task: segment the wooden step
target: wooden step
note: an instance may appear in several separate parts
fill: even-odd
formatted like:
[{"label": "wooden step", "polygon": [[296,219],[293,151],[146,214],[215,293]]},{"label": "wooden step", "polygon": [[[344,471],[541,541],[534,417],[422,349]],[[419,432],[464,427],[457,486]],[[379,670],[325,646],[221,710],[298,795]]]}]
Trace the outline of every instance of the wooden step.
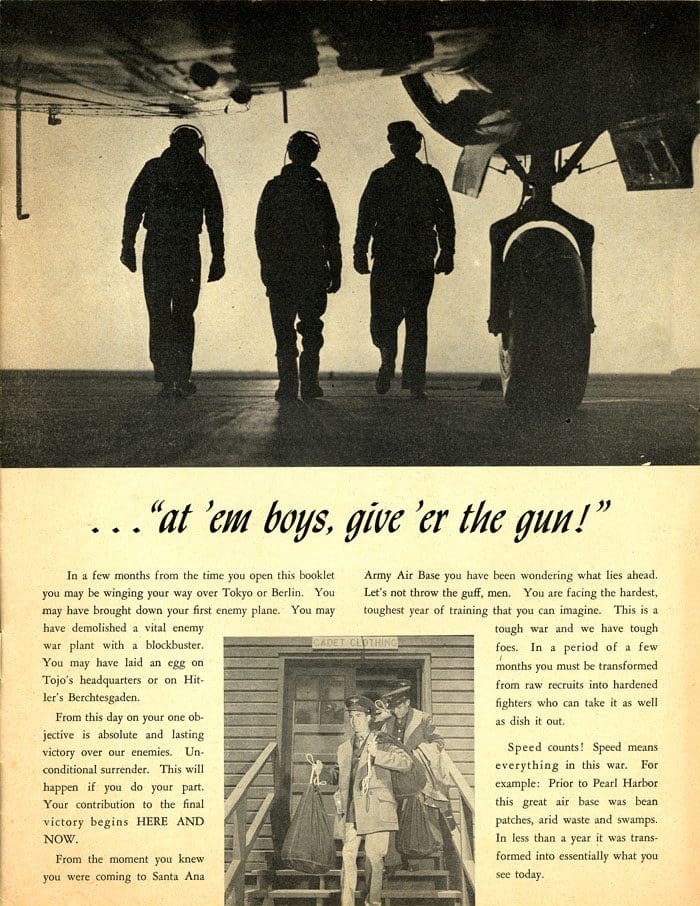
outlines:
[{"label": "wooden step", "polygon": [[[414,858],[407,860],[414,865],[418,865],[423,869],[425,863],[432,865],[435,869],[439,869],[441,865],[443,854],[432,855],[420,858]],[[364,849],[361,849],[358,855],[358,865],[363,862],[365,855]],[[336,850],[336,860],[339,865],[342,860],[342,850]]]},{"label": "wooden step", "polygon": [[[413,870],[399,869],[390,873],[392,877],[414,878],[427,876],[434,877],[445,877],[449,875],[449,871],[436,869],[423,869]],[[298,871],[294,869],[279,869],[274,873],[278,877],[330,877],[339,876],[341,872],[341,868],[335,868],[330,870],[321,876]],[[357,868],[360,875],[364,873],[365,868]],[[389,875],[390,870],[384,869],[385,877]]]},{"label": "wooden step", "polygon": [[[444,870],[428,869],[414,871],[401,869],[390,874],[385,871],[384,886],[415,882],[420,883],[432,882],[442,887],[448,887],[449,872]],[[320,877],[316,875],[310,875],[291,869],[279,869],[275,874],[275,884],[279,885],[286,880],[293,881],[293,880],[304,881],[305,889],[311,889],[309,881]],[[327,887],[327,879],[340,879],[342,869],[333,869],[321,876],[320,887]],[[359,867],[358,876],[361,880],[365,875],[365,869]]]},{"label": "wooden step", "polygon": [[[399,903],[411,905],[418,901],[425,903],[440,901],[452,902],[454,904],[461,902],[461,892],[457,890],[424,890],[420,891],[402,890],[382,890],[382,906],[390,906],[394,903]],[[335,890],[305,889],[276,889],[267,891],[268,902],[275,903],[287,900],[314,900],[318,905],[338,898],[339,891]]]},{"label": "wooden step", "polygon": [[284,888],[267,891],[273,902],[275,898],[280,899],[315,899],[327,900],[337,896],[340,891],[334,890],[310,889],[289,889]]},{"label": "wooden step", "polygon": [[386,906],[391,906],[392,903],[398,903],[411,904],[417,900],[424,902],[432,902],[438,900],[450,901],[453,903],[461,902],[461,892],[457,890],[429,890],[415,891],[407,890],[403,891],[398,889],[389,891],[383,889],[382,896],[382,903]]}]

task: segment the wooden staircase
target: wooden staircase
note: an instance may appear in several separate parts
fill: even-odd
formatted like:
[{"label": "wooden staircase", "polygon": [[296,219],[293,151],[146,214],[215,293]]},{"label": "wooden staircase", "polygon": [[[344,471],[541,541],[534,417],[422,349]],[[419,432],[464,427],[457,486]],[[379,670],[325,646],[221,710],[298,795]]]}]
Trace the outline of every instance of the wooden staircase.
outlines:
[{"label": "wooden staircase", "polygon": [[[257,886],[246,890],[246,906],[326,906],[340,906],[340,851],[336,856],[336,867],[323,875],[312,875],[285,868],[258,871]],[[429,859],[411,860],[408,870],[385,871],[382,895],[382,906],[428,906],[432,904],[446,904],[458,906],[463,902],[462,891],[450,888],[450,873],[444,868],[442,856],[436,856]],[[364,855],[361,851],[358,861],[358,890],[356,894],[356,906],[361,906],[365,900],[363,859]]]},{"label": "wooden staircase", "polygon": [[[328,904],[339,906],[341,853],[337,850],[335,867],[323,875],[310,875],[290,870],[281,866],[274,852],[257,850],[255,854],[257,864],[266,862],[267,868],[254,871],[248,862],[261,829],[270,816],[275,794],[270,790],[250,820],[247,808],[247,794],[256,778],[276,753],[277,743],[272,741],[261,752],[226,799],[224,827],[231,835],[231,855],[227,862],[225,878],[225,906],[322,906]],[[475,806],[473,792],[447,753],[443,753],[450,775],[459,795],[459,823],[454,827],[443,826],[444,851],[442,856],[410,861],[408,871],[385,872],[381,906],[412,906],[447,903],[453,906],[475,906],[475,886],[473,828]],[[364,903],[364,852],[358,856],[358,890],[356,896],[356,906]]]}]

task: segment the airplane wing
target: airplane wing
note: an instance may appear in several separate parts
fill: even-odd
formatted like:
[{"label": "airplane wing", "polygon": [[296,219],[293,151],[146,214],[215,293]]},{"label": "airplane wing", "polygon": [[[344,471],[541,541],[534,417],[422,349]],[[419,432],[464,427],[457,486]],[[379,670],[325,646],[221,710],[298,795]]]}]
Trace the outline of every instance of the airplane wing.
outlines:
[{"label": "airplane wing", "polygon": [[326,2],[59,2],[43,0],[4,0],[3,5],[0,105],[12,108],[17,81],[21,82],[28,110],[60,106],[63,112],[120,115],[190,116],[222,110],[232,100],[245,103],[255,94],[322,84],[355,81],[373,76],[407,74],[436,67],[458,70],[488,39],[489,25],[468,24],[467,8],[482,4]]},{"label": "airplane wing", "polygon": [[520,2],[294,2],[47,2],[43,0],[3,0],[0,46],[0,107],[15,108],[20,96],[22,109],[64,114],[189,117],[222,112],[229,105],[254,103],[255,94],[323,84],[356,83],[377,76],[402,76],[407,90],[429,125],[465,150],[460,164],[465,182],[476,180],[493,153],[528,154],[540,148],[562,149],[610,130],[629,189],[691,186],[690,148],[697,131],[698,4],[692,2],[558,3]]}]

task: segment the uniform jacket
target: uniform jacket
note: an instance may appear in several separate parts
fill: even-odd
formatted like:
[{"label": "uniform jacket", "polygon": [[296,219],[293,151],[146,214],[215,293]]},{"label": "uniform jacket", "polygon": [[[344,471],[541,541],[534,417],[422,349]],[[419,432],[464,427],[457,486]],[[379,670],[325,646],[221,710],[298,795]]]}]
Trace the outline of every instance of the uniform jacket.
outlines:
[{"label": "uniform jacket", "polygon": [[200,233],[205,219],[213,257],[224,257],[223,220],[223,204],[214,174],[198,152],[184,154],[168,147],[160,157],[147,161],[132,186],[127,199],[123,229],[123,246],[133,246],[137,232],[142,220],[146,230],[158,237],[193,239]]},{"label": "uniform jacket", "polygon": [[340,277],[341,257],[338,220],[328,186],[315,168],[289,164],[282,169],[281,173],[266,184],[258,205],[255,229],[256,246],[261,265],[261,276],[265,286],[298,286],[326,290],[331,276]]},{"label": "uniform jacket", "polygon": [[354,249],[355,256],[365,257],[372,238],[372,257],[381,265],[414,271],[432,271],[438,243],[441,251],[449,255],[454,255],[455,229],[453,207],[440,171],[411,157],[407,159],[392,159],[385,166],[372,172],[360,202]]},{"label": "uniform jacket", "polygon": [[[369,785],[366,793],[362,791],[363,780],[368,776],[367,758],[361,758],[355,777],[353,791],[353,799],[355,810],[355,822],[358,834],[364,834],[398,829],[397,807],[392,788],[391,771],[405,772],[411,769],[411,758],[403,751],[388,743],[380,743],[370,773]],[[338,825],[343,822],[348,806],[352,753],[352,740],[347,739],[338,747],[338,789],[336,793],[336,804],[342,812],[340,819],[336,824],[336,836],[341,837]]]},{"label": "uniform jacket", "polygon": [[[444,748],[444,740],[437,732],[430,715],[418,709],[410,707],[406,716],[406,725],[403,742],[407,749],[412,750],[422,743],[436,743],[440,749]],[[397,718],[393,715],[383,723],[381,730],[391,736],[396,737]]]},{"label": "uniform jacket", "polygon": [[[422,756],[421,760],[429,766],[428,779],[422,791],[429,805],[435,805],[448,799],[449,778],[441,762],[440,755],[444,748],[444,740],[437,732],[430,715],[416,708],[409,708],[406,717],[406,724],[403,743],[409,751],[419,750]],[[393,715],[381,725],[381,730],[391,736],[397,738],[397,718]]]}]

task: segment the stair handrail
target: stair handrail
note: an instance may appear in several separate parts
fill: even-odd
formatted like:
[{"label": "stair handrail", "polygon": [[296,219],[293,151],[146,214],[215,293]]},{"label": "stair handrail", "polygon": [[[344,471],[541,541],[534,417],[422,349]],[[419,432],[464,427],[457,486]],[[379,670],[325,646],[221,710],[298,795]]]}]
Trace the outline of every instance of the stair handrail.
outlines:
[{"label": "stair handrail", "polygon": [[[443,749],[441,756],[446,767],[459,794],[460,800],[460,827],[453,830],[451,834],[456,850],[460,858],[463,875],[474,892],[475,886],[474,842],[469,832],[467,819],[469,819],[469,826],[474,827],[475,805],[474,791],[452,759],[447,751]],[[467,899],[463,897],[465,904]]]},{"label": "stair handrail", "polygon": [[247,793],[269,760],[277,750],[277,742],[273,741],[264,748],[226,799],[224,817],[225,829],[232,821],[233,827],[233,835],[232,858],[225,875],[225,896],[226,906],[244,906],[245,896],[245,874],[246,860],[268,816],[274,797],[274,792],[268,793],[258,809],[248,828],[246,829],[247,807]]}]

